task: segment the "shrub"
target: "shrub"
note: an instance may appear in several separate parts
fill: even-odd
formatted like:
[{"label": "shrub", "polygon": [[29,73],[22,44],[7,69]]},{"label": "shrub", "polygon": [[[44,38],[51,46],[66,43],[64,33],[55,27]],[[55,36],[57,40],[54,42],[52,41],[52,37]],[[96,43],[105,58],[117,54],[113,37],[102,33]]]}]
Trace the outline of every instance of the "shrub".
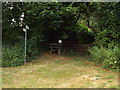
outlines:
[{"label": "shrub", "polygon": [[108,47],[103,46],[97,47],[99,46],[94,46],[89,48],[88,50],[90,54],[90,60],[97,62],[96,63],[101,65],[105,68],[119,69],[118,68],[119,64],[120,66],[120,61],[118,61],[118,45],[116,45],[112,43],[111,43],[106,46]]},{"label": "shrub", "polygon": [[[37,43],[37,41],[33,39],[29,39],[28,41],[27,39],[27,61],[31,61],[35,59],[37,58],[35,57],[38,57],[41,53],[43,50],[40,46],[39,44],[41,43]],[[42,45],[41,44],[41,46],[42,46]]]},{"label": "shrub", "polygon": [[2,48],[2,67],[14,66],[18,66],[23,64],[24,60],[24,52],[23,48],[19,45],[20,46],[16,45],[13,46],[9,45],[3,45]]},{"label": "shrub", "polygon": [[[2,49],[2,67],[17,66],[19,66],[23,64],[24,62],[24,56],[25,58],[24,50],[25,46],[24,48],[24,41],[20,42],[15,44],[16,45],[7,44],[3,44]],[[27,57],[26,61],[29,62],[27,61],[31,61],[35,59],[36,59],[37,56],[41,54],[41,49],[40,51],[41,48],[37,46],[37,43],[33,40],[27,40],[27,54],[26,52],[27,56]]]}]

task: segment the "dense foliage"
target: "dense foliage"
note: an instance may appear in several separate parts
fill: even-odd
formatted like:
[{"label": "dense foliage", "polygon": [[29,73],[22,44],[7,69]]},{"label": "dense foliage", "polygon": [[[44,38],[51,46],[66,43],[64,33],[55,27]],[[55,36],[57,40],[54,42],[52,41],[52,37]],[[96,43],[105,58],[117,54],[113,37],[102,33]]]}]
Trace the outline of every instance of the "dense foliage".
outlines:
[{"label": "dense foliage", "polygon": [[2,65],[3,67],[14,66],[18,66],[23,64],[24,62],[24,53],[22,52],[24,52],[23,48],[25,48],[20,46],[21,45],[10,46],[12,45],[3,45],[2,50],[2,54],[3,58],[2,61]]},{"label": "dense foliage", "polygon": [[98,21],[98,28],[99,26],[98,31],[98,33],[96,35],[96,44],[105,45],[103,46],[108,45],[106,44],[113,42],[111,43],[116,43],[116,45],[120,36],[120,25],[119,27],[120,21],[119,23],[120,17],[119,18],[120,14],[119,12],[120,10],[120,2],[118,3],[106,3],[100,4],[100,8],[99,8],[97,13],[99,18],[97,19]]},{"label": "dense foliage", "polygon": [[[30,28],[27,32],[27,61],[31,61],[32,60],[36,57],[40,55],[41,51],[45,48],[44,43],[49,42],[57,42],[58,39],[67,40],[75,40],[79,41],[80,44],[84,44],[93,43],[99,47],[99,46],[103,46],[107,47],[108,44],[111,43],[117,44],[118,39],[120,34],[119,30],[120,28],[119,24],[120,24],[119,20],[120,20],[119,14],[120,7],[119,2],[117,3],[97,3],[89,2],[85,3],[77,2],[33,2],[30,3],[26,2],[19,2],[15,3],[11,2],[12,3],[3,3],[3,10],[2,8],[3,18],[3,59],[3,66],[10,66],[12,65],[8,62],[15,61],[14,65],[15,64],[17,60],[20,61],[20,65],[23,60],[24,55],[23,57],[24,49],[23,51],[24,44],[24,34],[23,29],[27,24]],[[11,57],[16,57],[11,51],[12,51],[18,55],[22,55],[20,57],[14,58],[8,58]],[[7,48],[11,53],[7,56],[6,56],[8,52],[4,52]],[[16,49],[14,49],[14,47],[19,47]],[[22,51],[19,51],[20,48]]]},{"label": "dense foliage", "polygon": [[97,47],[99,46],[94,46],[91,48],[89,48],[90,56],[90,60],[95,61],[97,64],[98,66],[98,64],[103,66],[105,68],[119,69],[120,61],[118,60],[118,56],[119,52],[118,49],[118,45],[113,45],[115,44],[112,43],[108,44],[107,48],[103,46]]}]

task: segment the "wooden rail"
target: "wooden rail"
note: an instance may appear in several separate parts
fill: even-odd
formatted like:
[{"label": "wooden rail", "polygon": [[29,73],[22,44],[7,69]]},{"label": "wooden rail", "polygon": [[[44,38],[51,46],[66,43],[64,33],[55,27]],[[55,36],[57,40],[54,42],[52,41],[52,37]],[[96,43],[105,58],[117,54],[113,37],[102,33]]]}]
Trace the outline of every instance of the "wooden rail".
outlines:
[{"label": "wooden rail", "polygon": [[[59,56],[61,53],[61,51],[68,51],[81,52],[86,52],[89,46],[91,46],[91,44],[82,44],[68,43],[64,43],[61,45],[57,43],[48,43],[46,44],[49,50],[50,50],[50,54],[52,54],[54,52],[58,52]],[[71,42],[72,42],[72,41],[71,40]]]}]

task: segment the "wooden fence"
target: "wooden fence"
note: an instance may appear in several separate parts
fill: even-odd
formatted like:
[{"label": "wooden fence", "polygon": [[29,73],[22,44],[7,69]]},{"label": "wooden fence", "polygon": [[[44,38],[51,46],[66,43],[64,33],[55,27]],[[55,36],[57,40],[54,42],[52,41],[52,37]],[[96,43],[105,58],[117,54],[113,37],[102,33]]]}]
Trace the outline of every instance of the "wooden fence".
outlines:
[{"label": "wooden fence", "polygon": [[92,45],[90,44],[79,44],[75,43],[77,44],[71,43],[63,43],[60,48],[60,45],[57,43],[48,43],[46,44],[50,52],[51,55],[53,53],[56,52],[60,55],[62,50],[63,51],[68,51],[79,52],[83,52],[87,51],[88,47]]}]

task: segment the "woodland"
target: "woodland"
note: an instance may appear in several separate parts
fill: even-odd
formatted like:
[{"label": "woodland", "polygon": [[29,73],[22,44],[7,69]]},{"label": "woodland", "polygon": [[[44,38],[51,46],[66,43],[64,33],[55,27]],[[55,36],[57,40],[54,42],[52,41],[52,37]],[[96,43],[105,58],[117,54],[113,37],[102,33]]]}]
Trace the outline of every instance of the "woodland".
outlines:
[{"label": "woodland", "polygon": [[[30,62],[41,56],[43,52],[47,51],[45,44],[48,43],[57,43],[60,38],[63,42],[64,45],[64,41],[77,41],[78,46],[79,45],[86,45],[90,44],[90,45],[87,50],[84,54],[88,56],[90,61],[94,61],[98,64],[99,64],[105,68],[118,69],[120,64],[119,57],[118,57],[120,53],[118,49],[119,40],[120,32],[120,2],[103,2],[105,3],[99,2],[15,2],[4,3],[6,2],[2,3],[2,44],[3,42],[2,49],[2,66],[5,67],[15,66],[19,66],[24,64],[24,38],[25,38],[23,29],[26,25],[30,27],[27,31],[27,62]],[[73,52],[68,50],[65,53]],[[83,53],[81,52],[77,52],[76,54],[79,53]]]}]

